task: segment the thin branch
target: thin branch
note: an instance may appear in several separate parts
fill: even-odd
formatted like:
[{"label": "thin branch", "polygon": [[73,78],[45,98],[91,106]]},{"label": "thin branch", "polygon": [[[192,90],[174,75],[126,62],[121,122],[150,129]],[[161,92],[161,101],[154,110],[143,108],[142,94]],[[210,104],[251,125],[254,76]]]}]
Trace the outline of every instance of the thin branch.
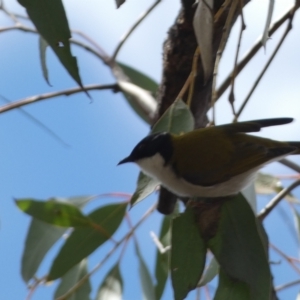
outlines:
[{"label": "thin branch", "polygon": [[234,116],[236,115],[235,110],[234,104],[235,100],[234,89],[235,83],[235,79],[237,75],[237,64],[240,48],[242,37],[244,30],[246,29],[246,25],[244,20],[243,9],[243,0],[239,0],[239,5],[241,20],[241,26],[238,41],[235,58],[234,64],[234,68],[233,75],[231,79],[231,90],[229,96],[229,101],[231,105],[233,114]]},{"label": "thin branch", "polygon": [[[71,146],[67,143],[60,137],[51,129],[43,123],[38,119],[20,107],[18,108],[20,112],[33,122],[39,127],[47,133],[53,138],[60,143],[65,147],[69,147]],[[0,94],[0,98],[4,100],[7,103],[11,104],[12,102],[5,97],[1,95]]]},{"label": "thin branch", "polygon": [[161,1],[162,0],[157,0],[140,16],[136,22],[123,37],[116,48],[111,58],[111,61],[115,61],[117,55],[123,45],[132,33],[138,26],[150,13]]},{"label": "thin branch", "polygon": [[274,245],[270,243],[269,244],[270,248],[271,248],[286,260],[297,273],[300,274],[300,270],[295,264],[293,259],[286,254],[281,250]]},{"label": "thin branch", "polygon": [[287,159],[281,159],[283,160],[278,161],[282,164],[286,166],[299,173],[300,173],[300,166],[297,164]]},{"label": "thin branch", "polygon": [[66,300],[80,288],[95,272],[99,270],[102,266],[110,257],[124,241],[126,241],[145,220],[154,212],[156,208],[156,204],[149,208],[144,215],[123,238],[118,241],[114,246],[98,264],[94,267],[92,271],[87,274],[83,277],[71,288],[63,295],[55,299],[58,300]]},{"label": "thin branch", "polygon": [[256,80],[255,81],[252,87],[242,104],[239,110],[236,115],[235,120],[236,121],[241,114],[249,100],[259,83],[265,73],[276,55],[278,52],[288,34],[292,28],[293,15],[290,16],[290,21],[289,21],[286,29],[283,35],[268,61]]},{"label": "thin branch", "polygon": [[[236,76],[239,74],[248,63],[263,46],[261,42],[262,36],[260,36],[257,41],[252,47],[244,56],[240,62],[238,64],[236,70]],[[281,26],[286,20],[290,18],[291,14],[295,12],[300,6],[299,2],[297,1],[294,6],[290,9],[270,27],[269,32],[269,37],[271,37]],[[234,76],[234,71],[232,71],[222,83],[217,91],[217,99],[221,97],[222,95],[230,85],[232,76]]]},{"label": "thin branch", "polygon": [[278,203],[294,189],[298,186],[300,185],[300,179],[299,179],[296,181],[287,188],[286,188],[282,190],[265,206],[258,215],[258,219],[261,221],[263,221],[268,214],[275,208]]},{"label": "thin branch", "polygon": [[[107,65],[111,64],[110,63],[110,58],[101,48],[101,52],[96,51],[95,49],[84,43],[78,40],[71,38],[69,42],[80,47],[93,54]],[[19,30],[25,32],[33,33],[35,34],[39,34],[37,30],[33,28],[25,26],[25,25],[19,23],[14,25],[5,27],[0,27],[0,33],[8,31]],[[99,47],[98,45],[97,48]]]},{"label": "thin branch", "polygon": [[212,96],[211,100],[212,114],[212,123],[215,124],[215,103],[217,99],[216,83],[219,65],[223,51],[224,50],[229,33],[230,25],[233,19],[234,14],[239,0],[233,0],[226,20],[223,33],[221,39],[220,44],[218,49],[214,67],[213,75],[212,88]]},{"label": "thin branch", "polygon": [[275,288],[275,289],[277,292],[282,290],[293,286],[296,285],[300,284],[300,279],[297,280],[293,281],[292,281],[281,285]]},{"label": "thin branch", "polygon": [[119,91],[118,85],[117,84],[113,84],[101,85],[96,84],[92,85],[88,85],[84,86],[84,91],[81,87],[77,87],[60,91],[42,94],[29,97],[18,100],[0,107],[0,113],[1,113],[30,104],[43,100],[44,100],[56,97],[63,95],[67,96],[78,93],[93,90],[99,90],[110,89],[114,91],[114,92]]}]

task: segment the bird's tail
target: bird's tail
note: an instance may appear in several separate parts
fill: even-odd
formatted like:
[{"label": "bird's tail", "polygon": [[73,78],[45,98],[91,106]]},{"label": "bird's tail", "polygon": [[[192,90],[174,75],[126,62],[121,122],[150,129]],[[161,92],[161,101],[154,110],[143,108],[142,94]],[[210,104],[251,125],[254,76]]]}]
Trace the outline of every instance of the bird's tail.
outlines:
[{"label": "bird's tail", "polygon": [[294,147],[298,149],[293,153],[292,152],[293,155],[298,154],[300,154],[300,142],[287,142],[289,145]]}]

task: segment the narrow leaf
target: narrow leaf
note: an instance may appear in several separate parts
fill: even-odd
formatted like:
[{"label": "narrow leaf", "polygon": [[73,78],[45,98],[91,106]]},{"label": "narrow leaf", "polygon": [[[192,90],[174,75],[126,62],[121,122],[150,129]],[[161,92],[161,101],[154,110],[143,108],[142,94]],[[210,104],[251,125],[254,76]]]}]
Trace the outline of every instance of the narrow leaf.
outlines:
[{"label": "narrow leaf", "polygon": [[[251,300],[259,299],[264,300],[270,299],[272,282],[268,259],[266,244],[266,238],[261,225],[258,221],[246,199],[240,194],[223,203],[221,211],[221,217],[216,235],[208,241],[208,245],[215,256],[221,268],[232,281],[231,285],[233,290],[239,290],[241,282],[249,286],[250,290]],[[225,299],[220,297],[219,299]]]},{"label": "narrow leaf", "polygon": [[181,100],[174,102],[162,116],[153,127],[152,133],[163,132],[165,131],[174,134],[180,134],[188,132],[194,129],[194,119],[192,114],[190,110],[185,103]]},{"label": "narrow leaf", "polygon": [[268,13],[264,30],[262,38],[262,44],[264,47],[264,48],[266,47],[266,43],[269,37],[268,34],[269,28],[270,26],[273,13],[275,0],[269,0],[269,4]]},{"label": "narrow leaf", "polygon": [[241,191],[242,194],[246,200],[247,200],[251,207],[254,213],[258,212],[257,211],[257,202],[255,188],[254,183],[251,183],[250,185]]},{"label": "narrow leaf", "polygon": [[[34,277],[43,259],[48,252],[52,247],[62,236],[66,232],[66,228],[59,227],[51,225],[33,218],[30,225],[26,238],[25,245],[22,257],[21,270],[22,276],[24,281],[27,282]],[[59,202],[72,203],[78,207],[82,207],[92,199],[95,197],[93,196],[87,196],[83,197],[57,198],[54,199]]]},{"label": "narrow leaf", "polygon": [[66,232],[66,228],[59,227],[51,225],[36,219],[32,219],[27,235],[25,243],[25,246],[22,257],[21,270],[22,278],[26,283],[33,278],[37,271],[42,261],[49,250],[62,236]]},{"label": "narrow leaf", "polygon": [[[56,299],[57,298],[63,295],[79,281],[87,274],[87,260],[85,259],[75,266],[69,271],[66,274],[62,279],[60,283],[55,292],[54,298]],[[67,299],[70,300],[89,300],[90,298],[91,289],[91,285],[89,280],[88,280],[73,294]]]},{"label": "narrow leaf", "polygon": [[61,0],[17,0],[21,5],[25,7],[28,15],[31,20],[40,34],[47,42],[53,50],[65,68],[75,81],[83,88],[80,77],[76,58],[71,55],[70,41],[71,35],[65,11]]},{"label": "narrow leaf", "polygon": [[132,83],[154,94],[158,89],[158,83],[154,81],[154,80],[143,73],[125,64],[118,62],[118,66],[121,67],[125,74],[130,80]]},{"label": "narrow leaf", "polygon": [[148,123],[150,122],[157,108],[157,103],[155,99],[151,94],[150,92],[140,87],[139,86],[127,81],[118,81],[118,84],[121,91],[122,91],[126,98],[128,102],[137,114]]},{"label": "narrow leaf", "polygon": [[118,228],[123,219],[127,205],[126,203],[119,203],[117,204],[107,205],[96,210],[87,216],[92,220],[94,227],[92,228],[75,228],[75,229],[65,243],[56,257],[52,265],[48,279],[49,281],[61,277],[74,266],[89,255],[110,238]]},{"label": "narrow leaf", "polygon": [[219,272],[219,265],[215,258],[216,257],[212,257],[212,258],[209,263],[199,283],[198,282],[198,287],[204,286],[214,279],[215,277]]},{"label": "narrow leaf", "polygon": [[45,80],[48,84],[50,87],[51,85],[49,79],[47,66],[46,63],[46,52],[48,44],[45,39],[41,36],[39,36],[39,43],[40,59],[43,75],[43,76]]},{"label": "narrow leaf", "polygon": [[[155,273],[156,281],[155,292],[156,300],[157,300],[161,299],[169,273],[169,265],[170,251],[167,251],[163,253],[158,249],[157,248],[156,255],[156,262]],[[170,229],[171,221],[171,217],[165,216],[167,217],[164,217],[162,222],[161,227],[159,238],[159,240],[162,244],[163,248],[164,247],[170,246],[171,242],[171,234]]]},{"label": "narrow leaf", "polygon": [[206,251],[206,246],[204,241],[201,236],[196,223],[194,214],[191,209],[188,209],[178,217],[173,220],[171,238],[172,241],[171,246],[171,274],[172,284],[174,292],[175,300],[179,300],[183,299],[187,296],[188,292],[196,288],[202,274],[205,265]]},{"label": "narrow leaf", "polygon": [[97,293],[96,300],[122,300],[123,286],[123,280],[120,271],[118,262],[117,264],[113,266],[106,276]]},{"label": "narrow leaf", "polygon": [[136,252],[138,257],[139,263],[139,273],[141,281],[142,290],[143,294],[143,299],[146,300],[155,300],[155,295],[154,286],[151,277],[150,273],[137,245],[136,246]]},{"label": "narrow leaf", "polygon": [[199,0],[195,13],[193,21],[193,26],[197,41],[200,51],[201,56],[201,60],[203,68],[205,81],[207,81],[213,72],[213,55],[212,57],[213,49],[213,29],[214,25],[213,4],[213,0]]},{"label": "narrow leaf", "polygon": [[146,175],[142,172],[140,172],[139,175],[136,189],[130,201],[130,205],[131,207],[135,205],[139,202],[146,198],[148,196],[153,192],[154,192],[156,188],[159,184],[156,180]]},{"label": "narrow leaf", "polygon": [[30,199],[20,199],[16,201],[17,206],[24,212],[41,221],[54,225],[65,227],[83,227],[90,226],[90,220],[82,214],[80,210],[75,206],[68,203],[57,202],[54,198],[47,201],[38,201]]},{"label": "narrow leaf", "polygon": [[[153,110],[155,111],[157,107],[157,103],[155,99],[148,93],[155,94],[158,89],[158,84],[152,79],[143,73],[129,66],[122,63],[118,62],[118,66],[121,68],[132,84],[136,86],[141,88],[141,94],[145,95],[146,103],[148,103],[147,106],[144,103],[135,98],[134,94],[130,93],[131,92],[126,92],[126,88],[128,85],[122,91],[125,97],[129,104],[132,108],[142,119],[148,123],[150,122],[149,115]],[[151,108],[145,111],[145,106]],[[122,87],[122,82],[121,85]]]},{"label": "narrow leaf", "polygon": [[251,298],[249,286],[245,283],[229,277],[221,268],[220,271],[219,280],[219,284],[215,295],[214,300],[251,300],[249,299],[256,300],[270,300],[270,298]]}]

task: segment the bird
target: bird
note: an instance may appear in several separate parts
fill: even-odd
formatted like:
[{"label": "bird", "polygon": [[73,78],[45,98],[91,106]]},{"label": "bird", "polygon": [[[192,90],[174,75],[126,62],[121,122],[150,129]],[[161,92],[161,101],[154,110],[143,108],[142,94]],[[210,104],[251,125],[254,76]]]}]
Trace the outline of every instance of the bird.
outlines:
[{"label": "bird", "polygon": [[137,164],[144,173],[160,182],[165,188],[179,197],[185,197],[214,198],[230,196],[237,194],[255,180],[255,175],[260,168],[271,162],[279,160],[290,154],[300,154],[300,142],[283,142],[247,134],[260,131],[262,127],[276,126],[291,123],[293,118],[274,118],[270,119],[255,120],[228,124],[196,129],[192,131],[178,135],[166,132],[153,133],[141,140],[127,157],[121,160],[118,165],[131,162]]}]

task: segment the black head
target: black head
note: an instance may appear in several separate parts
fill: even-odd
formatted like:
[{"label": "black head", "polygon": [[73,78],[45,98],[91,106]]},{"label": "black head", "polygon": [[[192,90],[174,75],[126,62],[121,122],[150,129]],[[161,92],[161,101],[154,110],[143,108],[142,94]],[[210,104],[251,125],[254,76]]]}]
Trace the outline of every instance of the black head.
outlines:
[{"label": "black head", "polygon": [[129,156],[119,162],[118,165],[129,162],[134,162],[140,159],[144,158],[151,157],[158,153],[163,157],[166,163],[169,161],[173,153],[173,149],[171,137],[170,133],[155,133],[157,134],[152,134],[148,136],[139,142],[135,147]]}]

